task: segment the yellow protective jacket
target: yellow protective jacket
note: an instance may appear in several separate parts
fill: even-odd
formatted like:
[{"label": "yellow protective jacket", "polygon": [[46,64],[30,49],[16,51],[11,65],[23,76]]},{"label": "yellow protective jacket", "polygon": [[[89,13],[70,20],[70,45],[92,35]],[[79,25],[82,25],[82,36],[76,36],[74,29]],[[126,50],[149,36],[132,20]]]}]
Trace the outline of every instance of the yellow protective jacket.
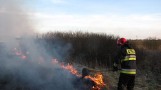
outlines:
[{"label": "yellow protective jacket", "polygon": [[122,46],[121,47],[118,51],[117,55],[116,55],[114,63],[116,67],[120,62],[121,66],[121,70],[120,73],[129,74],[136,74],[136,53],[134,49],[132,48],[127,44],[126,44]]}]

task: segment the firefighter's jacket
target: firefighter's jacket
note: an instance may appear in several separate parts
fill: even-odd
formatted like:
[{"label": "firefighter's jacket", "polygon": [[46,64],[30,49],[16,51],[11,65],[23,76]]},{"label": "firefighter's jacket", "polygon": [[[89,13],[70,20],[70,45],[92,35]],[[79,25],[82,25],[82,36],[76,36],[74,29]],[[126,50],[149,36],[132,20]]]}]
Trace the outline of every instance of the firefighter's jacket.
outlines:
[{"label": "firefighter's jacket", "polygon": [[121,69],[120,73],[129,74],[136,74],[136,53],[134,49],[132,48],[127,44],[126,44],[122,46],[121,46],[117,53],[116,58],[115,56],[114,66],[118,67],[118,64],[121,64]]}]

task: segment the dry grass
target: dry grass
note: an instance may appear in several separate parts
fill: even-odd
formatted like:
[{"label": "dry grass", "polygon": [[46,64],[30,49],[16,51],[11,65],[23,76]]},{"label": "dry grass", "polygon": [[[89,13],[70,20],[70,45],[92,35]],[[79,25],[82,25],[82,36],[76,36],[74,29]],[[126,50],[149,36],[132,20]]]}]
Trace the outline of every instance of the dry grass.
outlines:
[{"label": "dry grass", "polygon": [[[116,44],[117,36],[101,34],[80,33],[82,32],[74,33],[60,33],[58,32],[54,34],[52,33],[46,33],[48,34],[42,36],[41,39],[44,39],[47,43],[51,44],[49,48],[49,50],[54,47],[51,47],[54,45],[51,45],[57,42],[54,42],[60,40],[64,42],[72,44],[72,51],[70,52],[70,56],[68,60],[70,62],[80,63],[83,65],[94,68],[94,69],[99,68],[105,68],[103,67],[109,68],[112,66],[112,62],[117,48]],[[129,40],[133,47],[136,49],[137,53],[137,64],[139,71],[140,69],[141,74],[137,75],[136,80],[136,90],[154,90],[161,87],[158,83],[161,83],[161,81],[158,81],[160,77],[159,76],[161,73],[161,68],[160,64],[161,56],[160,58],[161,48],[161,40],[150,38],[151,39],[139,40]],[[118,75],[118,74],[112,72],[106,71],[108,72],[104,72],[105,77],[109,77],[104,79],[108,82],[109,82],[108,86],[110,90],[114,89],[115,90],[117,85]],[[151,75],[147,74],[147,72],[151,72]]]}]

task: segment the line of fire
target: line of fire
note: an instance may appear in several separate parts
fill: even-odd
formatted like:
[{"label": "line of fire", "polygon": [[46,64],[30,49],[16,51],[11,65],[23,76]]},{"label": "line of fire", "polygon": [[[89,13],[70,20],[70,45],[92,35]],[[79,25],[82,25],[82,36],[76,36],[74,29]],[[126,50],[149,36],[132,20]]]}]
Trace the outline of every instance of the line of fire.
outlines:
[{"label": "line of fire", "polygon": [[[50,65],[51,63],[54,67],[54,65],[59,65],[57,66],[61,67],[60,70],[64,70],[68,71],[72,75],[74,79],[72,79],[72,84],[74,88],[74,90],[105,90],[105,87],[106,85],[103,79],[103,75],[100,71],[98,72],[94,72],[88,68],[82,68],[80,72],[77,72],[79,71],[75,69],[73,65],[68,63],[62,62],[61,63],[58,59],[54,58],[49,58],[51,59],[47,61],[50,61]],[[22,61],[20,62],[25,62],[32,63],[32,61],[30,61],[30,56],[31,52],[26,51],[28,50],[24,50],[21,48],[13,48],[12,51],[17,58],[20,58],[18,59]],[[46,58],[41,56],[36,58],[38,59],[36,63],[39,64],[44,64],[46,59]],[[21,89],[24,90],[32,90],[31,88],[29,89]],[[36,90],[35,88],[34,90]],[[44,90],[46,90],[45,88]]]}]

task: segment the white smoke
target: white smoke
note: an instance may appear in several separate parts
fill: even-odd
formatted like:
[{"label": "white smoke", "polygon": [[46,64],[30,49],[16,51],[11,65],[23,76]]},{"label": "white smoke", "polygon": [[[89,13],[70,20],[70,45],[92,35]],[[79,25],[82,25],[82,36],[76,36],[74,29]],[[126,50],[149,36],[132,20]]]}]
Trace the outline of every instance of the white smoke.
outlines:
[{"label": "white smoke", "polygon": [[22,11],[26,8],[23,7],[23,3],[22,1],[24,0],[0,0],[0,41],[3,41],[10,40],[17,37],[26,35],[30,35],[33,34],[33,28],[31,24],[31,20],[30,22],[29,20],[26,13],[28,12]]},{"label": "white smoke", "polygon": [[[23,0],[0,0],[0,53],[0,84],[1,85],[0,90],[74,90],[73,87],[72,83],[73,77],[70,73],[62,69],[59,65],[55,64],[54,65],[51,63],[51,59],[55,56],[51,56],[46,49],[42,46],[45,45],[43,41],[39,41],[35,40],[36,39],[30,36],[34,33],[32,25],[28,18],[26,14],[27,13],[23,11],[24,9],[23,4]],[[53,48],[55,54],[56,54],[55,57],[62,59],[71,47],[69,44],[65,45],[66,44],[60,45],[59,43],[55,42],[55,46]],[[16,50],[23,53],[27,58],[23,60],[22,58],[21,60],[21,55],[17,56],[16,54]],[[44,61],[39,63],[41,57]],[[34,41],[39,42],[40,43],[34,43],[36,42]],[[7,41],[7,45],[6,47],[6,43]],[[66,53],[61,53],[64,52]]]}]

